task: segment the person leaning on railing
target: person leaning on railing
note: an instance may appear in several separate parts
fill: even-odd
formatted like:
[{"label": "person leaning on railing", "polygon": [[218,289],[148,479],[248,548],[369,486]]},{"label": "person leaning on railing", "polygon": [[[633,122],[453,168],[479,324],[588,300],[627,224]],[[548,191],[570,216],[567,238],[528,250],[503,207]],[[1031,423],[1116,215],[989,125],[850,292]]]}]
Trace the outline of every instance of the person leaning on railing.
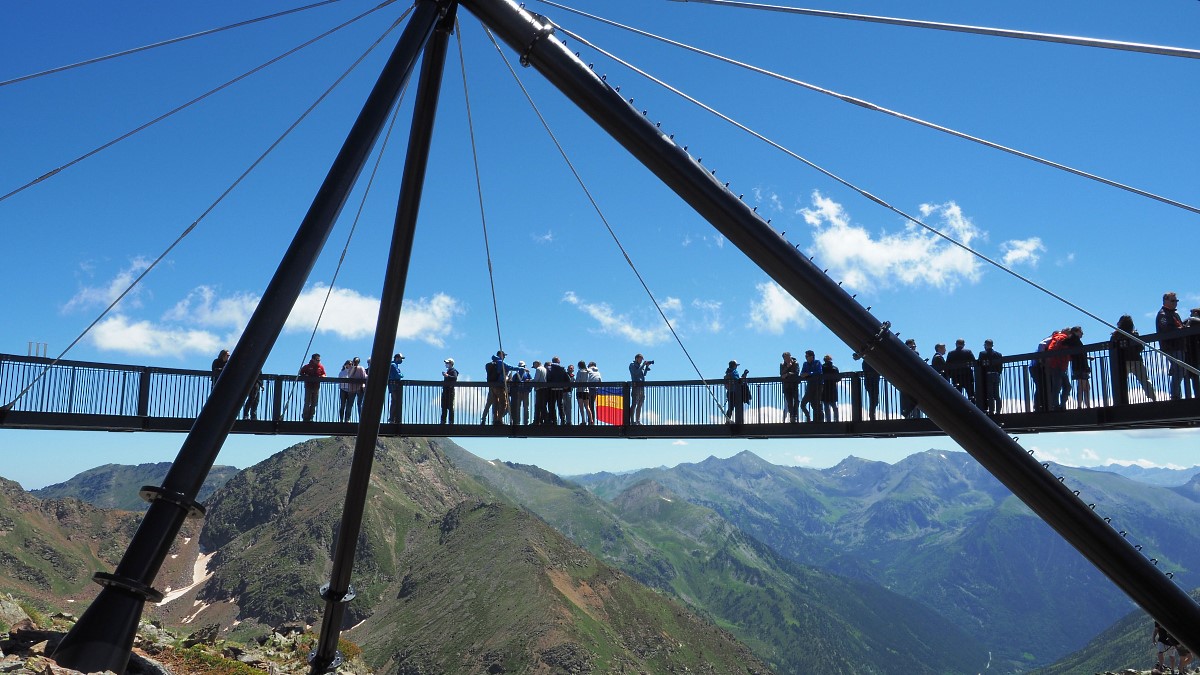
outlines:
[{"label": "person leaning on railing", "polygon": [[1121,316],[1116,323],[1117,330],[1112,333],[1111,339],[1115,349],[1123,363],[1126,375],[1133,375],[1142,388],[1145,395],[1151,401],[1156,401],[1156,394],[1154,386],[1148,376],[1142,354],[1144,347],[1138,340],[1130,339],[1127,335],[1139,336],[1131,316],[1126,314]]}]

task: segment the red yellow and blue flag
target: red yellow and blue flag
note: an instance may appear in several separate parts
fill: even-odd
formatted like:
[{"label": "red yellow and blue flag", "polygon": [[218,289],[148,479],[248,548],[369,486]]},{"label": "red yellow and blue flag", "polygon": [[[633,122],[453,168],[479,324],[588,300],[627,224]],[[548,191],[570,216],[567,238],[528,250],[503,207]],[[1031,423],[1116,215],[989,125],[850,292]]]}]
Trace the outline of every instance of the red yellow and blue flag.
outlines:
[{"label": "red yellow and blue flag", "polygon": [[595,399],[597,420],[607,424],[620,426],[624,424],[624,397],[620,386],[609,386],[595,388],[593,395]]}]

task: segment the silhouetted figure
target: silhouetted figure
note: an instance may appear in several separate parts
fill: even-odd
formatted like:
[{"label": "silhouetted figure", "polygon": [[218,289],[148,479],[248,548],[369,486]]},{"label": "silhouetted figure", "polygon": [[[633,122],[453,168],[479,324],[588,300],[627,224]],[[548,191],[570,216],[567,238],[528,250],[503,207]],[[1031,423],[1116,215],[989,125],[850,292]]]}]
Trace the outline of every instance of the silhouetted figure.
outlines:
[{"label": "silhouetted figure", "polygon": [[838,397],[837,383],[841,379],[840,371],[833,362],[832,356],[826,354],[821,365],[822,392],[821,399],[825,421],[839,422]]},{"label": "silhouetted figure", "polygon": [[811,421],[823,422],[823,408],[821,398],[823,388],[821,363],[815,360],[815,353],[811,350],[805,350],[805,361],[801,366],[801,377],[805,383],[805,388],[800,407],[806,418],[806,422],[810,421],[809,412],[811,408]]},{"label": "silhouetted figure", "polygon": [[1155,389],[1148,376],[1142,354],[1144,347],[1138,340],[1132,339],[1128,336],[1140,337],[1138,332],[1130,315],[1122,315],[1117,321],[1116,326],[1119,330],[1113,332],[1111,339],[1116,350],[1123,362],[1126,375],[1133,375],[1138,382],[1147,398],[1151,401],[1156,401],[1156,394]]},{"label": "silhouetted figure", "polygon": [[1176,310],[1179,302],[1175,292],[1168,292],[1163,295],[1163,306],[1159,311],[1156,318],[1156,331],[1159,335],[1160,348],[1171,359],[1168,372],[1170,399],[1175,400],[1182,398],[1182,388],[1186,370],[1179,364],[1186,359],[1186,342],[1184,338],[1172,335],[1183,328],[1182,320]]},{"label": "silhouetted figure", "polygon": [[784,400],[784,422],[798,423],[799,405],[799,386],[800,378],[798,361],[788,352],[783,352],[782,361],[779,368]]},{"label": "silhouetted figure", "polygon": [[321,358],[319,354],[314,353],[311,357],[309,362],[300,369],[299,374],[304,390],[304,405],[302,411],[302,420],[306,422],[312,422],[318,405],[320,389],[320,380],[325,377],[326,372],[321,362]]},{"label": "silhouetted figure", "polygon": [[1001,353],[993,349],[993,340],[987,338],[984,343],[984,348],[978,356],[978,362],[981,374],[985,380],[983,408],[987,414],[1000,414],[1002,409],[1002,400],[1000,394],[1000,388],[1003,366]]},{"label": "silhouetted figure", "polygon": [[396,353],[389,365],[388,381],[387,382],[390,395],[389,423],[397,424],[401,421],[402,409],[404,376],[401,367],[404,357],[401,353]]},{"label": "silhouetted figure", "polygon": [[454,358],[448,358],[443,361],[446,368],[442,371],[443,381],[441,400],[441,409],[440,424],[455,424],[455,387],[460,373],[454,366]]},{"label": "silhouetted figure", "polygon": [[959,392],[967,397],[970,401],[975,402],[976,396],[974,369],[976,358],[972,351],[965,347],[965,339],[956,339],[956,348],[946,356],[946,368],[952,383]]}]

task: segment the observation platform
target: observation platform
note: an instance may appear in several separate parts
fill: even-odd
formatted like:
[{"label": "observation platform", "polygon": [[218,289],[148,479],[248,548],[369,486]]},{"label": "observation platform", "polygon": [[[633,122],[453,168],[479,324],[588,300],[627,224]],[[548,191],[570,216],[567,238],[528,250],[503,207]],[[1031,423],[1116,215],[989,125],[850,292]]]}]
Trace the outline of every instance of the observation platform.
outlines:
[{"label": "observation platform", "polygon": [[[550,438],[760,438],[849,437],[876,438],[943,435],[939,428],[918,412],[909,418],[902,415],[902,392],[882,378],[857,371],[840,373],[834,382],[800,382],[800,397],[808,387],[832,387],[836,392],[837,421],[787,422],[784,386],[777,377],[745,379],[751,395],[727,422],[728,399],[723,381],[648,381],[643,385],[644,401],[639,424],[634,424],[630,382],[603,382],[597,424],[581,425],[575,391],[558,392],[568,403],[570,424],[532,425],[537,391],[527,392],[529,414],[505,417],[506,425],[482,422],[490,391],[486,382],[459,382],[454,387],[454,424],[440,424],[443,382],[405,380],[397,423],[387,423],[390,401],[385,407],[380,435],[411,436]],[[9,409],[0,413],[0,428],[66,430],[187,432],[213,387],[210,372],[204,371],[60,360]],[[1049,382],[1035,382],[1029,365],[1047,360],[1047,352],[1006,356],[999,360],[999,411],[993,418],[1010,433],[1089,431],[1112,429],[1177,428],[1200,426],[1200,398],[1169,399],[1172,377],[1172,365],[1161,354],[1148,350],[1142,354],[1154,401],[1132,375],[1110,342],[1101,342],[1053,354],[1085,354],[1091,369],[1091,405],[1084,407],[1072,392],[1063,410],[1047,410]],[[312,421],[303,421],[304,383],[295,375],[264,374],[257,404],[233,426],[232,433],[294,435],[356,435],[358,410],[351,404],[349,423],[340,421],[341,391],[352,381],[324,377],[319,386],[318,403]],[[52,362],[44,358],[0,354],[0,400],[11,401]],[[977,403],[986,410],[989,392],[984,365],[977,363],[971,369]],[[514,401],[521,396],[515,389],[509,392]],[[1143,336],[1152,345],[1155,335]]]}]

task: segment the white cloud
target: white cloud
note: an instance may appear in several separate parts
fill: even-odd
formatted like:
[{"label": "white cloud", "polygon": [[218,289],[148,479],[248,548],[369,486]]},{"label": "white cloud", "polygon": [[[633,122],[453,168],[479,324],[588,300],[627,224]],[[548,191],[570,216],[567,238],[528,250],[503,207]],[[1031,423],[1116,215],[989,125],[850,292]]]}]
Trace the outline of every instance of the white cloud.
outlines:
[{"label": "white cloud", "polygon": [[165,356],[180,357],[197,353],[213,353],[226,346],[220,337],[208,331],[157,325],[148,321],[132,321],[123,315],[115,314],[97,324],[89,334],[97,349],[136,355]]},{"label": "white cloud", "polygon": [[218,298],[216,290],[209,286],[199,286],[191,291],[186,297],[165,313],[163,318],[168,321],[189,322],[212,328],[223,328],[231,331],[236,335],[241,333],[258,303],[258,297],[248,293],[239,293],[227,298]]},{"label": "white cloud", "polygon": [[1040,258],[1039,254],[1046,251],[1041,239],[1035,236],[1024,240],[1012,240],[1001,243],[1002,261],[1005,266],[1012,267],[1023,264],[1031,266],[1036,266]]},{"label": "white cloud", "polygon": [[554,242],[554,236],[552,230],[548,230],[543,234],[532,234],[531,237],[534,242],[540,244],[546,244]]},{"label": "white cloud", "polygon": [[[453,331],[453,319],[465,311],[457,300],[443,293],[439,293],[430,298],[406,299],[399,318],[397,338],[401,340],[419,340],[438,347],[445,346],[445,340]],[[325,307],[318,332],[349,339],[357,339],[373,335],[379,311],[379,300],[346,288],[334,288]],[[312,331],[330,288],[323,284],[317,284],[303,291],[289,317],[284,329],[290,331]]]},{"label": "white cloud", "polygon": [[[212,286],[201,286],[194,289],[164,314],[159,322],[132,320],[122,315],[112,317],[94,327],[91,338],[99,349],[133,354],[181,356],[194,353],[206,353],[235,344],[260,300],[258,296],[243,291],[222,298]],[[325,304],[329,286],[317,284],[302,292],[284,326],[287,332],[309,332],[321,316],[318,332],[346,339],[360,339],[374,334],[380,300],[345,288],[335,288]],[[457,300],[442,292],[431,297],[406,300],[399,319],[397,337],[401,340],[419,340],[438,347],[445,346],[445,339],[453,333],[453,319],[465,311]]]},{"label": "white cloud", "polygon": [[793,458],[794,463],[798,465],[807,465],[811,464],[815,460],[810,456],[806,456],[798,455]]},{"label": "white cloud", "polygon": [[[66,313],[94,306],[106,307],[119,297],[122,292],[126,290],[136,277],[149,267],[151,260],[139,256],[131,260],[128,267],[120,271],[106,284],[99,286],[81,286],[76,294],[62,306],[61,311]],[[141,306],[137,299],[141,289],[133,288],[123,301],[125,307],[134,308]],[[83,263],[80,270],[91,277],[95,266],[90,263]]]},{"label": "white cloud", "polygon": [[676,440],[672,442],[673,447],[674,446],[687,446],[688,444],[686,441],[682,440]]},{"label": "white cloud", "polygon": [[[874,235],[862,226],[852,224],[849,215],[840,204],[814,191],[811,208],[800,209],[800,213],[812,228],[815,253],[830,270],[830,274],[852,288],[863,289],[895,283],[913,286],[921,285],[951,289],[960,283],[977,281],[981,275],[981,261],[971,253],[912,223],[906,223],[902,231]],[[953,201],[942,204],[921,204],[920,209],[923,218],[932,226],[967,246],[982,234]]]},{"label": "white cloud", "polygon": [[1080,451],[1080,455],[1081,459],[1088,461],[1094,461],[1099,459],[1099,455],[1093,450],[1089,448],[1085,448]]},{"label": "white cloud", "polygon": [[801,329],[806,328],[813,319],[811,313],[772,280],[755,285],[760,296],[751,303],[749,326],[775,335],[782,334],[788,325],[792,324]]},{"label": "white cloud", "polygon": [[724,327],[722,320],[721,313],[722,303],[717,301],[694,299],[691,304],[700,313],[699,324],[698,326],[699,330],[714,333],[720,332]]},{"label": "white cloud", "polygon": [[[583,301],[574,291],[567,291],[562,300],[578,308],[597,322],[602,333],[621,336],[636,344],[650,346],[661,343],[669,337],[669,331],[665,325],[659,324],[649,327],[636,327],[628,316],[614,312],[611,306],[602,302],[598,303]],[[661,304],[664,312],[676,312],[682,307],[678,298],[668,298]]]}]

